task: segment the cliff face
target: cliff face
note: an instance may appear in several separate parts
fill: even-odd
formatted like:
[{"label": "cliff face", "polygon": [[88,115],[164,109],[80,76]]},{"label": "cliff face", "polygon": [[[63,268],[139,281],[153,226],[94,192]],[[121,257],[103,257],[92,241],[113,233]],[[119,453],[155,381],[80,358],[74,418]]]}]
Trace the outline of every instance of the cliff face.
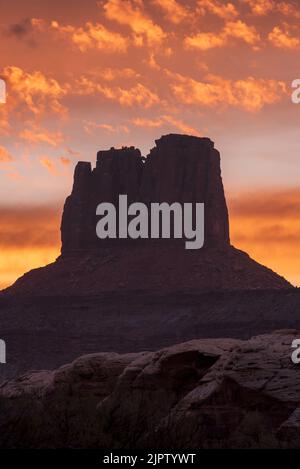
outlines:
[{"label": "cliff face", "polygon": [[[92,170],[90,163],[79,162],[75,170],[73,189],[71,195],[67,198],[64,209],[61,228],[62,240],[62,254],[66,255],[81,250],[89,250],[117,244],[126,245],[128,240],[99,240],[96,236],[96,207],[101,202],[111,202],[118,206],[118,196],[125,193],[128,197],[128,203],[139,201],[148,204],[152,202],[194,202],[203,202],[205,206],[205,246],[220,246],[229,244],[229,230],[228,215],[221,176],[220,165],[220,156],[210,139],[171,134],[160,138],[146,159],[142,158],[140,151],[132,147],[98,152],[96,167]],[[149,240],[145,240],[144,245],[149,246]]]},{"label": "cliff face", "polygon": [[143,160],[139,150],[132,148],[124,148],[120,150],[114,149],[98,152],[96,167],[92,170],[90,162],[79,162],[75,168],[73,188],[71,194],[66,200],[63,213],[61,226],[62,248],[62,254],[72,253],[82,250],[91,250],[106,244],[110,244],[110,240],[106,241],[99,241],[96,235],[96,208],[99,203],[104,202],[113,202],[117,207],[119,194],[127,194],[129,203],[138,200],[139,190],[143,167]]}]

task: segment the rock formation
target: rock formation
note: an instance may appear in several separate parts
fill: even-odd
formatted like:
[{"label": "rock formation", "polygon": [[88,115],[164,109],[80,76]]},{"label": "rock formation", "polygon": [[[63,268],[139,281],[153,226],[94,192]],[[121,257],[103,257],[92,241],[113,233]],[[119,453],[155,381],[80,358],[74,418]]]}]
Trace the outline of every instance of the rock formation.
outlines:
[{"label": "rock formation", "polygon": [[[143,158],[139,150],[133,147],[100,151],[97,156],[97,164],[93,170],[89,162],[79,162],[75,169],[73,189],[65,204],[61,224],[62,246],[61,255],[56,262],[45,267],[31,271],[6,290],[4,294],[49,295],[97,295],[104,292],[145,290],[149,293],[162,292],[212,290],[291,288],[290,284],[283,278],[252,260],[248,255],[230,246],[228,215],[220,168],[220,157],[211,139],[173,134],[159,138],[147,158]],[[191,251],[185,249],[182,240],[174,239],[143,240],[117,239],[99,240],[96,235],[96,206],[101,202],[113,202],[117,207],[120,194],[127,194],[129,203],[139,201],[148,204],[152,202],[205,202],[205,235],[204,248]]]},{"label": "rock formation", "polygon": [[[205,202],[205,246],[215,246],[229,245],[229,230],[228,215],[221,176],[220,165],[220,157],[212,141],[207,138],[201,138],[172,134],[163,137],[156,141],[156,147],[152,149],[146,159],[142,158],[140,151],[132,147],[98,152],[96,167],[92,170],[90,163],[79,162],[75,170],[73,189],[71,195],[67,198],[64,209],[61,228],[62,238],[62,255],[68,255],[81,250],[85,251],[112,245],[121,244],[126,246],[126,242],[118,240],[99,240],[96,236],[96,207],[101,202],[113,202],[117,207],[119,194],[127,194],[129,203],[136,201],[147,203],[156,202]],[[146,240],[143,244],[148,247],[150,242]]]},{"label": "rock formation", "polygon": [[299,365],[294,365],[291,360],[291,342],[299,337],[300,331],[284,330],[271,334],[258,336],[246,341],[231,339],[218,339],[196,340],[156,351],[121,355],[114,353],[102,353],[84,356],[55,371],[33,372],[3,384],[0,388],[0,414],[1,448],[119,448],[174,449],[225,448],[270,448],[299,447],[300,380]]}]

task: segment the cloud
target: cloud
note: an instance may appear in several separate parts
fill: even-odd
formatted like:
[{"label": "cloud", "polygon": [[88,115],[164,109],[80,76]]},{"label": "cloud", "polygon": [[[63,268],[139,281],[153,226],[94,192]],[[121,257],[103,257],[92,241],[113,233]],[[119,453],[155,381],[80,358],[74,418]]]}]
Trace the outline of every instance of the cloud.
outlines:
[{"label": "cloud", "polygon": [[191,36],[185,38],[184,43],[187,48],[199,49],[204,51],[207,50],[219,47],[222,47],[226,45],[228,41],[227,37],[221,34],[217,34],[209,32],[207,33],[199,33],[195,35]]},{"label": "cloud", "polygon": [[241,0],[242,2],[246,4],[250,7],[251,11],[254,15],[261,16],[267,15],[269,12],[273,11],[276,7],[274,0]]},{"label": "cloud", "polygon": [[299,47],[300,45],[300,39],[297,37],[292,36],[292,35],[287,24],[284,24],[283,29],[279,26],[275,26],[271,32],[269,33],[268,38],[269,40],[275,47],[283,49],[294,49]]},{"label": "cloud", "polygon": [[59,159],[62,165],[67,166],[69,166],[71,162],[72,161],[68,158],[64,157],[60,157]]},{"label": "cloud", "polygon": [[48,172],[53,175],[56,175],[57,173],[55,165],[53,161],[47,157],[40,157],[39,160],[42,166],[47,169]]},{"label": "cloud", "polygon": [[250,26],[240,20],[233,22],[234,21],[227,22],[224,29],[224,33],[227,38],[231,38],[229,37],[240,39],[250,45],[254,45],[260,42],[260,36],[256,30],[254,26]]},{"label": "cloud", "polygon": [[228,21],[219,33],[205,32],[186,37],[184,41],[186,47],[203,50],[207,50],[218,47],[223,47],[229,44],[231,39],[237,39],[245,42],[255,48],[257,48],[260,41],[260,36],[254,26],[250,26],[240,20],[235,21]]},{"label": "cloud", "polygon": [[181,4],[175,0],[152,0],[152,3],[157,6],[164,12],[167,19],[175,24],[178,24],[184,20],[189,19],[191,19],[191,12],[185,7]]},{"label": "cloud", "polygon": [[293,3],[289,2],[273,0],[239,0],[243,3],[248,4],[251,10],[251,13],[257,16],[263,16],[267,15],[271,13],[278,13],[290,18],[296,19],[300,19],[300,11]]},{"label": "cloud", "polygon": [[81,155],[81,153],[77,151],[72,149],[73,148],[67,148],[66,150],[68,154],[74,157],[79,158]]},{"label": "cloud", "polygon": [[215,15],[225,20],[235,19],[240,14],[236,8],[233,3],[229,2],[225,3],[217,0],[198,0],[197,5],[197,12],[201,14],[201,15],[205,15],[206,13],[210,13]]},{"label": "cloud", "polygon": [[52,21],[51,28],[64,37],[68,38],[81,52],[85,52],[89,49],[98,49],[104,52],[110,53],[113,52],[118,52],[122,53],[126,52],[129,43],[127,38],[116,32],[111,31],[99,23],[86,22],[85,27],[75,27],[71,25],[62,26],[56,21]]},{"label": "cloud", "polygon": [[14,159],[11,154],[7,151],[7,149],[2,146],[0,146],[0,163],[8,163],[13,161]]},{"label": "cloud", "polygon": [[30,112],[36,115],[40,115],[43,114],[49,110],[58,114],[65,115],[66,109],[60,102],[61,98],[66,95],[66,89],[58,83],[58,81],[53,78],[49,78],[40,71],[27,72],[16,66],[9,66],[4,68],[2,75],[3,75],[6,81],[10,96],[8,100],[8,105],[15,106],[26,107]]},{"label": "cloud", "polygon": [[150,54],[149,58],[145,60],[145,63],[147,63],[149,67],[153,69],[154,70],[160,70],[160,68],[161,68],[157,62],[155,57],[153,53],[150,53]]},{"label": "cloud", "polygon": [[201,136],[198,130],[188,125],[181,120],[174,117],[170,115],[164,115],[154,119],[140,118],[136,118],[132,119],[132,122],[135,126],[145,128],[157,128],[169,125],[183,132],[184,133],[197,136]]},{"label": "cloud", "polygon": [[299,218],[300,196],[300,189],[296,188],[288,188],[284,190],[257,192],[259,193],[243,193],[231,197],[231,213],[235,216],[251,218],[260,218],[264,220],[277,218],[279,220],[285,218],[294,219]]},{"label": "cloud", "polygon": [[14,172],[10,172],[6,174],[6,177],[10,180],[16,182],[22,181],[23,177],[20,173],[21,172],[15,171]]},{"label": "cloud", "polygon": [[[145,42],[149,45],[160,45],[166,35],[160,26],[154,23],[152,19],[144,12],[142,7],[143,3],[139,0],[108,0],[103,6],[106,17],[110,20],[115,21],[122,25],[128,26],[133,32],[136,46],[142,46]],[[101,6],[100,1],[97,5]]]},{"label": "cloud", "polygon": [[56,206],[6,206],[2,205],[0,208],[0,247],[2,248],[44,247],[57,246],[59,243],[59,233],[60,209]]},{"label": "cloud", "polygon": [[276,7],[277,11],[283,15],[296,19],[300,19],[300,11],[294,4],[287,2],[276,2]]},{"label": "cloud", "polygon": [[11,128],[9,121],[9,117],[8,106],[6,105],[4,106],[0,105],[0,135],[9,135]]},{"label": "cloud", "polygon": [[20,132],[19,137],[31,143],[44,143],[54,147],[57,147],[64,139],[64,135],[60,132],[48,132],[47,130],[35,128],[36,129],[30,130],[31,129],[26,129]]},{"label": "cloud", "polygon": [[258,190],[254,193],[241,193],[228,197],[231,231],[231,241],[235,246],[248,252],[253,258],[266,265],[300,286],[299,266],[300,260],[300,221],[299,217],[300,197],[300,188],[288,188],[275,191]]},{"label": "cloud", "polygon": [[285,83],[283,82],[270,79],[256,79],[251,76],[245,79],[235,81],[226,79],[219,76],[209,75],[206,77],[206,81],[197,81],[191,78],[183,76],[179,74],[174,74],[167,71],[166,73],[171,77],[171,88],[174,94],[181,103],[200,106],[225,108],[229,106],[237,107],[252,112],[259,111],[264,105],[278,102],[287,91]]},{"label": "cloud", "polygon": [[118,102],[121,106],[130,107],[137,105],[145,108],[149,108],[160,102],[158,95],[152,91],[146,86],[140,83],[137,84],[127,89],[119,86],[109,87],[111,86],[105,86],[84,76],[83,76],[76,82],[77,88],[76,93],[83,95],[94,95],[99,94],[105,97],[106,99]]},{"label": "cloud", "polygon": [[98,71],[94,74],[95,77],[99,77],[106,81],[113,81],[118,79],[122,79],[122,82],[124,79],[139,78],[140,78],[140,74],[135,70],[131,68],[128,67],[124,68],[109,68],[111,67]]},{"label": "cloud", "polygon": [[20,276],[31,269],[40,267],[54,261],[59,254],[60,240],[60,234],[59,230],[61,210],[55,206],[42,206],[38,207],[30,206],[0,206],[0,277],[1,279],[0,288],[4,288],[12,283]]},{"label": "cloud", "polygon": [[96,123],[91,121],[87,121],[84,126],[84,130],[89,134],[93,134],[95,130],[99,130],[97,129],[103,130],[109,133],[124,133],[128,134],[129,130],[127,126],[123,125],[114,125],[102,123]]},{"label": "cloud", "polygon": [[33,31],[33,26],[31,21],[30,18],[25,18],[18,23],[10,24],[7,29],[7,33],[9,36],[13,36],[21,40]]}]

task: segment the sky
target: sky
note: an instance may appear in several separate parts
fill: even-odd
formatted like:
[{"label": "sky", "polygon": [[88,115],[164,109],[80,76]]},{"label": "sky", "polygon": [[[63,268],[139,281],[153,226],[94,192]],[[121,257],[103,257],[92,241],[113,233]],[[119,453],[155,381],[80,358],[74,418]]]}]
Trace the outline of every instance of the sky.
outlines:
[{"label": "sky", "polygon": [[210,137],[221,154],[222,174],[229,208],[232,243],[300,287],[300,186],[300,105],[291,103],[292,81],[300,77],[300,5],[297,1],[245,0],[220,1],[216,0],[73,0],[69,2],[61,0],[0,0],[0,78],[5,81],[7,89],[6,103],[0,105],[0,289],[10,284],[26,271],[53,261],[60,253],[60,220],[64,199],[70,193],[74,168],[78,160],[95,161],[97,150],[134,144],[145,156],[154,145],[154,140],[167,133],[181,133]]}]

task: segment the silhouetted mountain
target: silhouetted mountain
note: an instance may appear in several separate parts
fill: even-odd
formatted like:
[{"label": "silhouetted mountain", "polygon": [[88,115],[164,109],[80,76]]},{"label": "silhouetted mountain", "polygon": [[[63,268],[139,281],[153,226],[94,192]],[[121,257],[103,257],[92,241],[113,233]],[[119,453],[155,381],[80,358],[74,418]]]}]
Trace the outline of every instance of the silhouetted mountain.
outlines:
[{"label": "silhouetted mountain", "polygon": [[[65,202],[61,225],[62,243],[61,255],[54,264],[28,272],[4,293],[8,294],[29,295],[72,295],[101,294],[105,292],[145,290],[149,292],[158,292],[213,290],[288,288],[292,287],[285,279],[254,261],[246,254],[230,246],[228,214],[221,175],[219,154],[211,139],[173,134],[160,137],[146,159],[142,158],[140,151],[132,147],[98,152],[96,168],[92,169],[89,162],[79,162],[76,167],[72,192]],[[96,235],[96,207],[101,202],[113,202],[117,207],[120,194],[127,194],[129,203],[140,201],[148,205],[152,202],[203,202],[205,206],[205,237],[204,248],[197,250],[185,250],[182,240],[174,239],[111,239],[99,240]]]}]

